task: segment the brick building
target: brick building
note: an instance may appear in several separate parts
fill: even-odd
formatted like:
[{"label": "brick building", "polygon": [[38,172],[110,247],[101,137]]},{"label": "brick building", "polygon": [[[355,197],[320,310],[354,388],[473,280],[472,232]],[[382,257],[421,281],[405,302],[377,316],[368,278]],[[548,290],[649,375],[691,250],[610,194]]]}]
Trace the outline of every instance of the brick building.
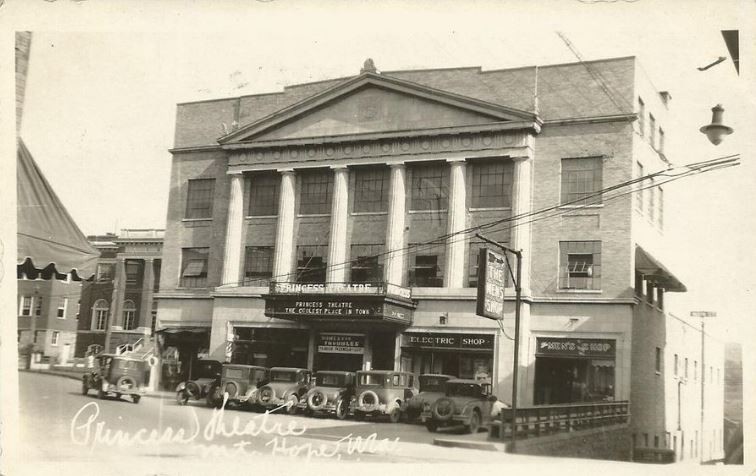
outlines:
[{"label": "brick building", "polygon": [[[519,405],[629,400],[642,393],[667,407],[675,401],[666,386],[647,384],[661,374],[642,358],[667,345],[656,329],[667,325],[663,294],[686,289],[663,264],[664,189],[646,180],[631,194],[600,194],[600,190],[666,168],[665,131],[670,94],[653,90],[632,56],[591,62],[489,71],[473,68],[380,72],[368,60],[357,76],[286,87],[283,92],[178,104],[157,327],[164,344],[178,349],[185,367],[200,354],[231,362],[330,369],[397,369],[491,379],[500,398],[510,400],[514,291],[506,292],[503,326],[475,315],[477,256],[482,243],[465,231],[479,226],[486,236],[524,252]],[[667,422],[643,417],[645,406],[633,406],[633,433],[666,442]]]},{"label": "brick building", "polygon": [[144,349],[151,349],[156,313],[156,303],[154,299],[160,277],[163,230],[124,229],[117,235],[89,236],[90,243],[100,251],[96,274],[92,280],[84,284],[81,295],[81,307],[77,331],[76,357],[82,357],[88,353],[95,353],[104,350],[108,324],[110,322],[110,338],[109,351],[115,352],[118,346],[135,343],[141,340]]}]

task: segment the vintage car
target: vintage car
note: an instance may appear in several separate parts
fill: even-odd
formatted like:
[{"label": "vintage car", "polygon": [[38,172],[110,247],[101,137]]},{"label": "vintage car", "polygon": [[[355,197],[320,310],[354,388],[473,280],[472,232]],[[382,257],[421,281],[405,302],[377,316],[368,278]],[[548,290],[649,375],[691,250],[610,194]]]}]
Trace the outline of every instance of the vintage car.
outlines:
[{"label": "vintage car", "polygon": [[491,422],[495,412],[494,410],[499,411],[496,405],[498,398],[491,393],[491,384],[484,381],[469,379],[451,379],[444,383],[444,396],[431,403],[425,401],[421,419],[429,431],[434,432],[440,427],[461,425],[467,433],[476,433],[483,426],[487,427]]},{"label": "vintage car", "polygon": [[100,354],[95,357],[95,364],[92,370],[82,376],[82,394],[87,395],[90,389],[96,390],[98,398],[102,399],[109,394],[114,394],[118,399],[122,395],[129,395],[134,403],[138,403],[141,397],[145,393],[148,380],[149,367],[146,361],[122,355],[112,354]]},{"label": "vintage car", "polygon": [[355,390],[356,398],[352,406],[352,412],[356,420],[362,420],[368,416],[387,416],[392,423],[400,421],[402,413],[402,404],[417,394],[416,377],[413,373],[405,372],[378,370],[357,371],[357,385]]},{"label": "vintage car", "polygon": [[425,402],[431,403],[444,396],[444,383],[449,380],[456,377],[444,374],[423,374],[418,377],[419,383],[419,393],[406,401],[402,409],[408,421],[412,422],[420,418],[423,408]]},{"label": "vintage car", "polygon": [[176,399],[179,405],[185,405],[190,399],[195,400],[206,399],[208,395],[214,392],[216,387],[220,386],[221,378],[222,364],[214,360],[200,360],[192,365],[189,380],[181,383],[176,387]]},{"label": "vintage car", "polygon": [[292,414],[296,413],[300,401],[304,399],[311,386],[311,371],[307,369],[287,367],[274,367],[270,369],[269,382],[260,388],[257,394],[257,403],[267,410],[272,410],[278,407],[284,406],[287,413]]},{"label": "vintage car", "polygon": [[233,405],[246,405],[254,408],[258,391],[261,386],[267,383],[269,371],[264,367],[241,364],[222,364],[221,378],[220,385],[214,387],[207,397],[207,405],[220,408],[223,404],[224,395],[227,394],[228,398],[227,402]]},{"label": "vintage car", "polygon": [[355,372],[335,371],[317,371],[313,377],[313,386],[299,403],[299,409],[309,416],[320,413],[334,414],[338,419],[343,420],[348,416],[349,408],[354,397],[356,376]]}]

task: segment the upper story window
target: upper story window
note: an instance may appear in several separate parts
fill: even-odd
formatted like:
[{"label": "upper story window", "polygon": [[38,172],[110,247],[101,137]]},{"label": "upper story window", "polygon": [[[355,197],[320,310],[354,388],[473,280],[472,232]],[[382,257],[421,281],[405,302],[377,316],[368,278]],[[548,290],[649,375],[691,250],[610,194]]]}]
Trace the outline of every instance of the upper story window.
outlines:
[{"label": "upper story window", "polygon": [[497,160],[495,161],[476,161],[472,163],[472,172],[473,178],[471,202],[470,208],[506,208],[511,207],[511,195],[513,175],[513,169],[512,162],[508,160]]},{"label": "upper story window", "polygon": [[689,367],[688,363],[688,359],[687,356],[684,360],[684,378],[686,378],[687,379],[689,375],[689,370],[688,372]]},{"label": "upper story window", "polygon": [[664,191],[662,187],[657,187],[657,197],[656,201],[657,211],[657,223],[659,228],[663,230],[664,220]]},{"label": "upper story window", "polygon": [[301,184],[299,213],[303,215],[322,214],[330,214],[331,198],[333,186],[333,173],[329,170],[324,171],[310,172],[302,173],[300,177]]},{"label": "upper story window", "polygon": [[639,110],[638,115],[638,124],[641,137],[643,137],[645,133],[645,105],[642,99],[639,96],[638,101]]},{"label": "upper story window", "polygon": [[60,319],[65,319],[66,317],[66,311],[68,303],[68,298],[61,298],[59,302],[58,309],[57,307],[56,317]]},{"label": "upper story window", "polygon": [[602,185],[602,161],[601,157],[590,157],[588,158],[572,158],[562,159],[561,194],[561,198],[562,204],[577,205],[582,205],[599,204],[603,201],[600,192]]},{"label": "upper story window", "polygon": [[665,135],[664,130],[660,127],[659,126],[658,135],[659,135],[658,152],[663,153],[664,153],[665,139]]},{"label": "upper story window", "polygon": [[34,315],[37,317],[41,316],[42,312],[42,304],[43,300],[42,296],[36,296],[35,303],[35,308]]},{"label": "upper story window", "polygon": [[656,203],[655,204],[656,196],[656,190],[654,186],[654,181],[653,177],[650,181],[650,186],[648,190],[647,213],[648,218],[652,223],[655,219]]},{"label": "upper story window", "polygon": [[431,165],[418,165],[411,168],[412,181],[411,188],[411,210],[446,210],[448,205],[448,191],[449,171],[445,164],[433,164]]},{"label": "upper story window", "polygon": [[655,371],[657,372],[661,372],[662,364],[662,352],[660,347],[656,347],[655,362]]},{"label": "upper story window", "polygon": [[209,248],[182,248],[182,254],[180,283],[180,287],[197,288],[207,287],[207,276],[208,266]]},{"label": "upper story window", "polygon": [[256,174],[251,177],[249,208],[248,216],[270,216],[277,215],[279,201],[281,180],[279,174],[268,173],[263,174]]},{"label": "upper story window", "polygon": [[389,186],[389,170],[385,167],[361,167],[355,169],[354,212],[382,212],[387,211]]},{"label": "upper story window", "polygon": [[132,330],[136,328],[136,306],[134,302],[130,300],[126,300],[123,305],[123,330]]},{"label": "upper story window", "polygon": [[[644,186],[642,181],[639,181],[636,185],[635,205],[638,210],[643,211],[643,207],[644,197],[645,192],[643,189]],[[644,176],[644,166],[639,162],[635,162],[635,178],[639,179]]]},{"label": "upper story window", "polygon": [[299,245],[297,248],[297,268],[296,283],[325,283],[326,279],[327,257],[327,246],[323,245]]},{"label": "upper story window", "polygon": [[126,283],[128,285],[137,285],[140,274],[140,263],[133,261],[128,261],[125,263]]},{"label": "upper story window", "polygon": [[443,275],[445,252],[445,246],[442,242],[441,244],[410,244],[409,253],[409,287],[443,287]]},{"label": "upper story window", "polygon": [[185,218],[190,219],[201,219],[212,218],[214,191],[215,179],[189,179],[188,186],[186,208]]},{"label": "upper story window", "polygon": [[111,281],[113,278],[113,264],[109,263],[101,263],[97,265],[97,269],[96,280],[99,281]]},{"label": "upper story window", "polygon": [[263,286],[271,280],[273,269],[273,247],[267,246],[247,246],[245,256],[245,284],[256,286]]},{"label": "upper story window", "polygon": [[679,371],[678,367],[679,363],[679,358],[678,354],[674,354],[674,362],[673,367],[674,375],[677,376]]},{"label": "upper story window", "polygon": [[351,270],[350,281],[353,283],[377,283],[383,281],[383,261],[384,244],[353,244],[351,247]]},{"label": "upper story window", "polygon": [[655,138],[656,130],[656,122],[655,117],[651,114],[649,114],[649,142],[654,149],[656,146],[656,136]]},{"label": "upper story window", "polygon": [[107,322],[108,317],[109,307],[108,302],[103,299],[98,299],[95,303],[93,307],[92,318],[92,325],[94,330],[105,330]]},{"label": "upper story window", "polygon": [[559,289],[597,290],[601,289],[601,241],[562,241],[560,244]]},{"label": "upper story window", "polygon": [[24,316],[31,316],[32,300],[32,296],[22,296],[20,306],[19,315]]}]

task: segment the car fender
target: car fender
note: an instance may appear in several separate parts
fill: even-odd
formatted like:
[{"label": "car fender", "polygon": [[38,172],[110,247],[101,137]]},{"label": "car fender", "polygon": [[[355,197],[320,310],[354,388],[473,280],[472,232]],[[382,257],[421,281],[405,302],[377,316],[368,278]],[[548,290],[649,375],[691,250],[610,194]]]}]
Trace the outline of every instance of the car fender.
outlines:
[{"label": "car fender", "polygon": [[178,384],[175,391],[178,392],[184,390],[186,387],[186,382],[182,382]]}]

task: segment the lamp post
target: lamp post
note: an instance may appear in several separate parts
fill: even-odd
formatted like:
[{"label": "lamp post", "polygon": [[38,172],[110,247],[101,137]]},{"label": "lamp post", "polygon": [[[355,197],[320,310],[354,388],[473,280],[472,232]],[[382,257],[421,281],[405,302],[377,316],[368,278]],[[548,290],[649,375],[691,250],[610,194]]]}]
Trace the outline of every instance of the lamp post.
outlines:
[{"label": "lamp post", "polygon": [[703,447],[704,433],[705,397],[705,379],[706,375],[705,368],[705,325],[704,318],[709,317],[716,317],[716,312],[704,311],[694,311],[690,312],[690,317],[699,317],[701,320],[701,383],[700,424],[700,433],[701,437],[698,445],[699,457],[701,464],[703,461]]}]

